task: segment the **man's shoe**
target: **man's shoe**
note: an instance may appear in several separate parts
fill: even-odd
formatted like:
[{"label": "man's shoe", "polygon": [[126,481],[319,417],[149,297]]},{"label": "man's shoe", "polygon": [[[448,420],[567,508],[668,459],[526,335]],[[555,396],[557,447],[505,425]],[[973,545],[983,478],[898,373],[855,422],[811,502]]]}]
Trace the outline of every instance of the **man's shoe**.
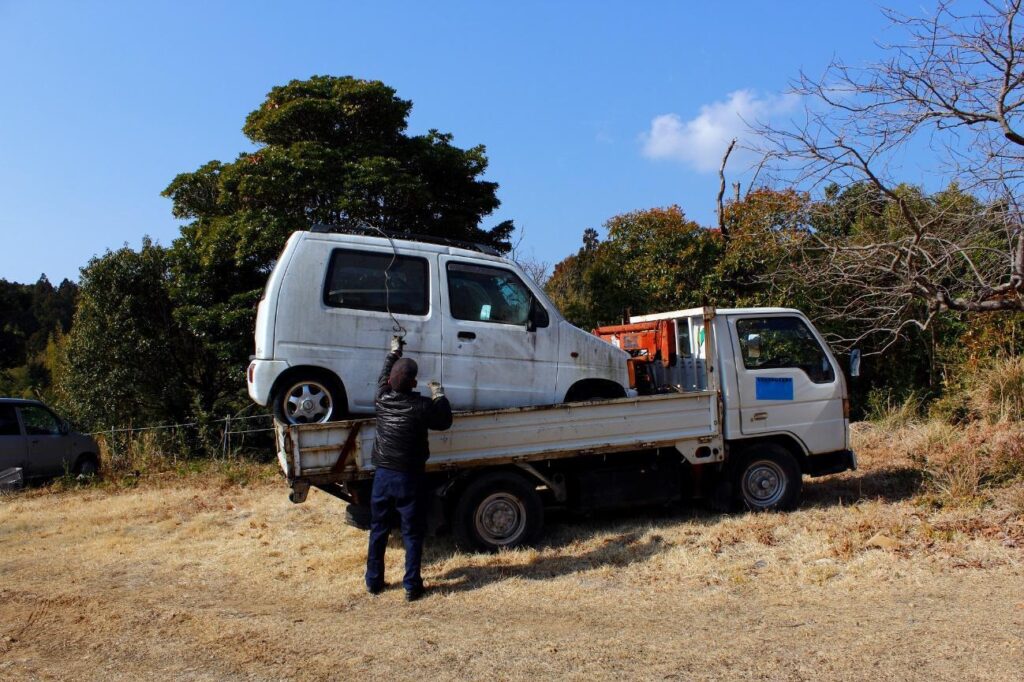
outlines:
[{"label": "man's shoe", "polygon": [[367,592],[372,595],[377,595],[381,593],[385,589],[386,585],[385,584],[375,585],[369,585],[369,583],[366,587]]},{"label": "man's shoe", "polygon": [[406,590],[406,601],[409,602],[417,601],[425,595],[426,591],[424,587],[420,586],[420,587],[409,589]]}]

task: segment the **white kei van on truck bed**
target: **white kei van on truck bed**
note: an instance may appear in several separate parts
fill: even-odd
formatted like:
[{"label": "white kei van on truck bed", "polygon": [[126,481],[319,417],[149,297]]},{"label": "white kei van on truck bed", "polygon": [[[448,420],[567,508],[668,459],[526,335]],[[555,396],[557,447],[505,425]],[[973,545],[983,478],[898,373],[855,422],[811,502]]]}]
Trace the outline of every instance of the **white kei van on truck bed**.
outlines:
[{"label": "white kei van on truck bed", "polygon": [[406,344],[405,353],[418,362],[420,386],[434,380],[442,382],[454,410],[474,410],[529,406],[628,396],[627,354],[567,322],[536,284],[511,260],[459,246],[360,235],[305,231],[292,234],[270,276],[257,312],[255,352],[247,371],[249,396],[259,405],[271,405],[278,420],[294,424],[335,421],[357,414],[372,414],[376,380],[391,337],[402,328]]},{"label": "white kei van on truck bed", "polygon": [[[752,510],[786,510],[798,505],[803,475],[819,476],[857,468],[849,446],[847,390],[838,363],[810,321],[797,310],[778,308],[718,309],[704,308],[631,318],[634,323],[667,319],[678,351],[664,369],[666,391],[653,395],[536,407],[457,413],[450,431],[430,433],[431,456],[425,466],[433,496],[432,527],[452,529],[461,547],[488,550],[530,544],[542,533],[545,508],[584,510],[670,502],[684,498],[710,498],[719,506],[743,505]],[[277,424],[278,458],[291,488],[290,500],[302,503],[312,486],[348,502],[348,522],[366,528],[372,472],[373,419],[323,424]]]}]

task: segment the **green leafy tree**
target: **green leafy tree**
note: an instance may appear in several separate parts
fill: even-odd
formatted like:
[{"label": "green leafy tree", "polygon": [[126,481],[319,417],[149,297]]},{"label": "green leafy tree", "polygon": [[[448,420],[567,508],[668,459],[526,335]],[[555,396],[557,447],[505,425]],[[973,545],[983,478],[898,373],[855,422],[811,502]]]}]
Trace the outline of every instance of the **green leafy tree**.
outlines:
[{"label": "green leafy tree", "polygon": [[254,308],[269,272],[290,233],[318,224],[351,228],[366,225],[398,233],[418,233],[485,243],[507,252],[513,226],[509,220],[485,231],[479,224],[499,206],[496,183],[482,180],[488,164],[483,145],[464,150],[452,144],[452,135],[432,130],[423,135],[407,135],[406,126],[412,103],[381,82],[345,77],[316,76],[272,89],[260,107],[248,115],[243,130],[258,149],[242,153],[232,162],[211,161],[193,172],[178,175],[163,192],[173,201],[174,216],[189,221],[171,248],[172,292],[178,318],[204,343],[201,362],[208,380],[204,406],[230,395],[241,396],[241,368],[251,350]]},{"label": "green leafy tree", "polygon": [[707,277],[713,270],[724,248],[724,241],[716,231],[707,230],[687,218],[678,206],[630,212],[613,217],[605,223],[608,235],[606,241],[598,242],[596,231],[588,230],[584,237],[584,244],[578,253],[557,264],[546,288],[553,301],[571,321],[585,327],[618,322],[626,310],[636,314],[704,305],[710,301],[711,292]]},{"label": "green leafy tree", "polygon": [[91,427],[100,428],[132,424],[145,425],[166,421],[181,422],[190,414],[191,401],[188,356],[191,349],[190,340],[175,320],[168,289],[169,259],[166,250],[146,238],[140,251],[123,248],[92,259],[82,271],[79,303],[70,333],[64,337],[55,355],[55,382],[60,405],[70,414]]}]

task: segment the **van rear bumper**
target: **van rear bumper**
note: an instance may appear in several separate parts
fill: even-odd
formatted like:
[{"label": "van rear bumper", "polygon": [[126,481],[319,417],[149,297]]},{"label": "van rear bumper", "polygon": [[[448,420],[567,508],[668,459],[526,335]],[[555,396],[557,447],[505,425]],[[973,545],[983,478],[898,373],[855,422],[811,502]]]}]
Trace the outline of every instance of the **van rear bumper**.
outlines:
[{"label": "van rear bumper", "polygon": [[857,469],[857,463],[855,453],[851,450],[842,450],[832,452],[806,456],[802,472],[812,477],[817,477]]},{"label": "van rear bumper", "polygon": [[250,398],[259,405],[267,405],[270,401],[270,393],[275,381],[289,366],[288,362],[260,359],[253,359],[247,370],[247,387]]}]

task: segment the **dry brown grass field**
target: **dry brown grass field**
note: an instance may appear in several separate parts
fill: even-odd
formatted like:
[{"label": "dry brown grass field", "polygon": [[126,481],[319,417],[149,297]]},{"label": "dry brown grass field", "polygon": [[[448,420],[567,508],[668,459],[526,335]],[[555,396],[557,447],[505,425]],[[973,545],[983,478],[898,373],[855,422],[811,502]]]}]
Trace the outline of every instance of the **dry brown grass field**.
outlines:
[{"label": "dry brown grass field", "polygon": [[[423,601],[407,605],[400,587],[371,598],[362,587],[365,534],[343,525],[343,504],[315,491],[303,506],[288,503],[284,484],[267,476],[148,476],[133,487],[54,485],[0,497],[0,679],[151,680],[401,679],[517,679],[1022,680],[1024,669],[1024,429],[1002,426],[947,427],[935,424],[883,424],[856,428],[861,471],[806,483],[804,507],[792,514],[718,515],[693,507],[551,521],[542,547],[490,556],[459,554],[444,537],[429,541],[424,573],[431,591]],[[389,581],[398,580],[403,552],[395,543],[388,559]]]}]

